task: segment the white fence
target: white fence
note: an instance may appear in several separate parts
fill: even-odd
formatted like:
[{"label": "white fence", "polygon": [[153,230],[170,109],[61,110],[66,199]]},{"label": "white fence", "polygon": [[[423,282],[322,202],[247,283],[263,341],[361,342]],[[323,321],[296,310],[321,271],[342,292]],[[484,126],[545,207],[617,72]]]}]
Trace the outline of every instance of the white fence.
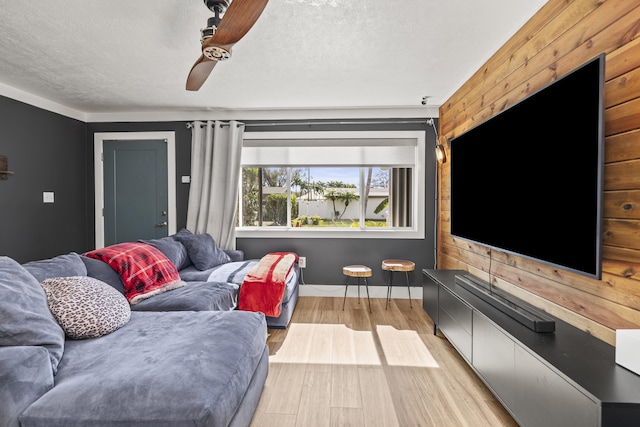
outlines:
[{"label": "white fence", "polygon": [[[310,201],[298,199],[298,216],[318,216],[323,219],[331,219],[339,217],[342,213],[344,209],[344,202],[340,201],[335,201],[335,209],[338,213],[334,217],[333,212],[333,202],[327,199],[315,200]],[[370,220],[384,220],[387,216],[387,211],[386,209],[377,214],[373,212],[383,199],[375,197],[369,199],[365,219]],[[351,201],[344,214],[342,215],[342,219],[353,219],[357,220],[359,218],[360,200]]]}]

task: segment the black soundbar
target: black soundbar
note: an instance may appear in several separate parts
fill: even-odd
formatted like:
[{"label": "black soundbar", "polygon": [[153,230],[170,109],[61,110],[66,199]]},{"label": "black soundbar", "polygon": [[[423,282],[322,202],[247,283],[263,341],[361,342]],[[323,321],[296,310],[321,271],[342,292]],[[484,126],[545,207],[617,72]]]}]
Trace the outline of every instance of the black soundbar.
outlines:
[{"label": "black soundbar", "polygon": [[546,333],[555,331],[555,321],[550,316],[526,302],[521,300],[498,289],[492,287],[487,283],[468,274],[462,274],[460,275],[455,275],[455,283],[463,288],[530,329],[536,332],[544,332]]}]

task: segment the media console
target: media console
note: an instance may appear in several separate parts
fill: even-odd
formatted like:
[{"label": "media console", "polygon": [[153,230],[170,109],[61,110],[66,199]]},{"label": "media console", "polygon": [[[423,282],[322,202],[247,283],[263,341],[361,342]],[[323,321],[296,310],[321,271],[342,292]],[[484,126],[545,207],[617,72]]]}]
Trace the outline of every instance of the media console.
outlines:
[{"label": "media console", "polygon": [[[536,326],[486,297],[487,289],[470,289],[469,282],[476,288],[483,283],[473,284],[478,279],[461,270],[423,270],[423,307],[434,322],[434,335],[437,327],[458,351],[469,365],[522,426],[567,426],[619,427],[640,425],[640,377],[615,363],[615,348],[559,319],[537,310],[520,314],[530,318],[529,314],[542,315],[540,322],[553,322],[554,331],[536,332]],[[541,329],[548,329],[550,324],[545,324]],[[517,304],[519,309],[525,305]]]}]

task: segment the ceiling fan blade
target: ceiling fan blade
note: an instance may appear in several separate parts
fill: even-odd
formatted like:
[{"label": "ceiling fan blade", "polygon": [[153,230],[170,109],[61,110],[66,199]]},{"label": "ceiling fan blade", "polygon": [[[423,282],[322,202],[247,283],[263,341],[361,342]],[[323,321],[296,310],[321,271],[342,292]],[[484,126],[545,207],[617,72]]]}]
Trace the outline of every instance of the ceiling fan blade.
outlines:
[{"label": "ceiling fan blade", "polygon": [[203,43],[203,48],[207,46],[231,46],[239,41],[254,25],[260,16],[267,4],[269,0],[233,0],[233,1],[222,18],[220,24],[213,37],[207,40]]},{"label": "ceiling fan blade", "polygon": [[251,29],[262,13],[269,0],[233,0],[231,4],[226,11],[217,28],[213,36],[205,40],[202,44],[202,48],[203,54],[194,65],[191,70],[187,80],[186,89],[190,91],[197,91],[204,83],[219,60],[229,59],[231,52],[231,48]]},{"label": "ceiling fan blade", "polygon": [[190,91],[195,91],[199,90],[206,80],[217,63],[217,61],[213,61],[207,58],[202,54],[198,60],[193,66],[189,73],[186,85],[186,89]]}]

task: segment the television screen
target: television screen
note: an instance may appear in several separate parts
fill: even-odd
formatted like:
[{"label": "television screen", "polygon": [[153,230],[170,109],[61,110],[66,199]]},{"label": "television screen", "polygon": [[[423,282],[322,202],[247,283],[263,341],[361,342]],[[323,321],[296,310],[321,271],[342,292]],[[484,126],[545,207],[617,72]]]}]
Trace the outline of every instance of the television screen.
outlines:
[{"label": "television screen", "polygon": [[603,145],[603,109],[604,55],[600,55],[531,95],[450,141],[451,169],[451,235],[511,253],[533,259],[599,279],[601,275],[601,244]]}]

